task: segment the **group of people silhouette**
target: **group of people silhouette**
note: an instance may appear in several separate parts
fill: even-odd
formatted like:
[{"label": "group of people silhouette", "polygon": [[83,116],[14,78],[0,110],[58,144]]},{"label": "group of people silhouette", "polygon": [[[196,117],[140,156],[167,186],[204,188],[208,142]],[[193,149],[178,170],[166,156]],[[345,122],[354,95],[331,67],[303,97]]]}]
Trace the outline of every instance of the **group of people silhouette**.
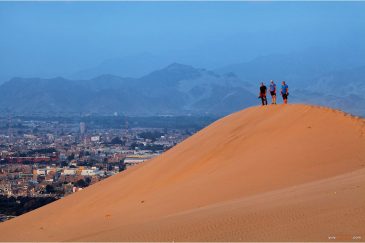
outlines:
[{"label": "group of people silhouette", "polygon": [[[259,97],[260,99],[261,97],[262,104],[263,106],[268,104],[267,99],[267,88],[263,82],[261,82]],[[285,81],[282,81],[282,84],[280,92],[283,99],[284,104],[286,104],[288,103],[288,99],[289,93],[288,86]],[[276,104],[276,93],[277,91],[275,82],[272,79],[270,82],[269,91],[272,98],[272,103],[270,104]]]}]

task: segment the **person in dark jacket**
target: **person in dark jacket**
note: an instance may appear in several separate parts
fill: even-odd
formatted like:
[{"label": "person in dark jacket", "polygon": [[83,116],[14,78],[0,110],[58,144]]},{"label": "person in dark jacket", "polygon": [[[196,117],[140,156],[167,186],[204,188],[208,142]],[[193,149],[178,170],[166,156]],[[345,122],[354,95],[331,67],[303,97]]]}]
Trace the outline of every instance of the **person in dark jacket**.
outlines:
[{"label": "person in dark jacket", "polygon": [[267,99],[266,95],[267,91],[267,87],[265,86],[263,82],[262,81],[260,88],[259,98],[261,98],[262,103],[263,107],[265,105],[267,105]]}]

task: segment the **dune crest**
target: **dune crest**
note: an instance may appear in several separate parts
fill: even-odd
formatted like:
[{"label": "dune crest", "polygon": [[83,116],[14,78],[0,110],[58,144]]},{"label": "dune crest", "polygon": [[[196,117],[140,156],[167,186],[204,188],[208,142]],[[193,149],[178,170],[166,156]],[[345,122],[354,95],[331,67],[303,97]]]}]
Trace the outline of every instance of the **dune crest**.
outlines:
[{"label": "dune crest", "polygon": [[14,219],[0,224],[0,240],[5,241],[329,241],[328,237],[337,236],[336,240],[351,241],[353,236],[360,236],[365,239],[365,157],[365,120],[328,108],[303,105],[279,105],[263,107],[253,107],[230,115],[212,124],[160,156],[58,201]]}]

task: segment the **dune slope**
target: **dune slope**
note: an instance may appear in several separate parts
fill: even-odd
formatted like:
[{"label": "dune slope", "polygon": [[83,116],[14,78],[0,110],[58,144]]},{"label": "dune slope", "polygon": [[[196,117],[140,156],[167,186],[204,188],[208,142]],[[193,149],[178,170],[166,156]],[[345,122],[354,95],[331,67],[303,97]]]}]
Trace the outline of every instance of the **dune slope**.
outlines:
[{"label": "dune slope", "polygon": [[0,240],[5,241],[327,241],[329,236],[337,236],[336,240],[349,241],[355,236],[365,237],[365,159],[365,120],[326,108],[301,105],[254,107],[230,115],[214,123],[160,156],[58,201],[14,219],[0,224]]}]

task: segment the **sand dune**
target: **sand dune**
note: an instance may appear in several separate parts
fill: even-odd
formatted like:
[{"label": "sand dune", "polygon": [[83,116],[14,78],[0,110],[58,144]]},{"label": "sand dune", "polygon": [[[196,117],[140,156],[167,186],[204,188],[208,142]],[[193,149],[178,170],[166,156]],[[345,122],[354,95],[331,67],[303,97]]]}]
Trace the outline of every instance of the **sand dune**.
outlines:
[{"label": "sand dune", "polygon": [[49,205],[4,223],[0,224],[0,240],[5,241],[328,241],[330,236],[336,236],[339,241],[352,241],[352,236],[361,236],[364,242],[365,235],[365,120],[326,108],[301,105],[254,107],[228,116],[214,123],[157,158],[135,167]]}]

